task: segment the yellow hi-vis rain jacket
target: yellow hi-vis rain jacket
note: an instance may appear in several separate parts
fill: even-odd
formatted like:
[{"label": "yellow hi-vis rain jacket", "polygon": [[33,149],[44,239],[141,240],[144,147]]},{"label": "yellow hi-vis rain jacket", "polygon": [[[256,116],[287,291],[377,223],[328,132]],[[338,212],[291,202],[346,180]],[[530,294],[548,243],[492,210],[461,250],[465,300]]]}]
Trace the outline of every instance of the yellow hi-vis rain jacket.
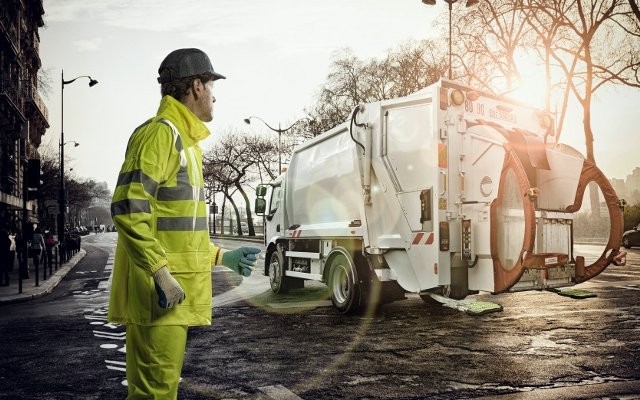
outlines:
[{"label": "yellow hi-vis rain jacket", "polygon": [[[161,101],[157,115],[136,129],[130,138],[113,197],[111,211],[118,234],[108,314],[110,322],[144,325],[209,325],[211,321],[212,290],[211,283],[211,269],[221,254],[220,250],[211,243],[208,235],[207,218],[202,171],[202,150],[197,143],[211,134],[209,130],[189,109],[170,96],[165,96]],[[171,309],[160,308],[152,274],[166,265],[187,294],[184,302]]]}]

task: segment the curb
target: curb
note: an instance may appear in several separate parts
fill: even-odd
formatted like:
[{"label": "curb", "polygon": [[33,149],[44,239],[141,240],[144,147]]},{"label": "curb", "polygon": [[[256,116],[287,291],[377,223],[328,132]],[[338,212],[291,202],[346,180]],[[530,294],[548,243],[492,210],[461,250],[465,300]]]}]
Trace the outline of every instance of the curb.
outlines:
[{"label": "curb", "polygon": [[86,251],[81,248],[69,261],[64,264],[52,275],[38,286],[31,286],[27,288],[23,287],[23,291],[24,292],[6,295],[0,295],[0,305],[5,304],[9,304],[23,302],[41,297],[51,293],[60,282],[77,264],[81,260],[85,257]]},{"label": "curb", "polygon": [[254,242],[263,244],[264,240],[263,236],[249,236],[245,235],[241,236],[237,235],[225,235],[221,234],[211,235],[210,233],[210,239],[215,241],[217,239],[238,240]]}]

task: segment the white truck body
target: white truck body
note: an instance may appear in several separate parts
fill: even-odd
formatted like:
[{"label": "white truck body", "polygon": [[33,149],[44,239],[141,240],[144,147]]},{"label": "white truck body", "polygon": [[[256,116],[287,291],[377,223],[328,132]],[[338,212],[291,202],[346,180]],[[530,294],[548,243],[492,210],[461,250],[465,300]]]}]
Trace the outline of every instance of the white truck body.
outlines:
[{"label": "white truck body", "polygon": [[[575,150],[555,142],[551,117],[540,110],[443,80],[412,95],[360,106],[352,115],[353,119],[296,147],[287,171],[257,196],[266,208],[265,241],[268,247],[265,274],[270,276],[275,293],[299,286],[307,279],[328,282],[334,304],[341,312],[351,312],[377,302],[397,299],[398,290],[423,294],[440,293],[459,299],[475,291],[499,292],[569,286],[598,274],[612,261],[622,262],[617,234],[622,218],[617,197],[600,171]],[[612,223],[610,242],[600,258],[591,265],[585,265],[584,259],[573,253],[572,227],[573,213],[581,208],[585,184],[594,181],[604,194]]]}]

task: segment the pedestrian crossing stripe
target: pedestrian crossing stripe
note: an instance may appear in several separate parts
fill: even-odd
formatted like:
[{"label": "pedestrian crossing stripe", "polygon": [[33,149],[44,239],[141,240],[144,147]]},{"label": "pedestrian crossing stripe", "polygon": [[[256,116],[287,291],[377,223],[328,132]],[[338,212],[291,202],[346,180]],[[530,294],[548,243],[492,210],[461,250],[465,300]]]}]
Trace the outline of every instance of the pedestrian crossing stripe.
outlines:
[{"label": "pedestrian crossing stripe", "polygon": [[117,340],[125,340],[126,338],[126,332],[118,332],[120,333],[112,332],[98,331],[94,330],[93,332],[95,337],[110,339]]}]

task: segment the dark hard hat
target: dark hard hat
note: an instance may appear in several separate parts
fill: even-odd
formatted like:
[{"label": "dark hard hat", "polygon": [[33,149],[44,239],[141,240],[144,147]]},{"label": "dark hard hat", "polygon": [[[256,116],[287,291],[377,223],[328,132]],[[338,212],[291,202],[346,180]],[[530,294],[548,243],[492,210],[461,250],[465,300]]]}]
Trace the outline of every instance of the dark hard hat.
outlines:
[{"label": "dark hard hat", "polygon": [[193,48],[186,48],[173,51],[167,55],[160,65],[158,72],[159,73],[158,82],[162,84],[171,82],[182,78],[204,74],[209,74],[213,75],[213,80],[224,79],[227,77],[215,72],[208,56],[201,50]]}]

